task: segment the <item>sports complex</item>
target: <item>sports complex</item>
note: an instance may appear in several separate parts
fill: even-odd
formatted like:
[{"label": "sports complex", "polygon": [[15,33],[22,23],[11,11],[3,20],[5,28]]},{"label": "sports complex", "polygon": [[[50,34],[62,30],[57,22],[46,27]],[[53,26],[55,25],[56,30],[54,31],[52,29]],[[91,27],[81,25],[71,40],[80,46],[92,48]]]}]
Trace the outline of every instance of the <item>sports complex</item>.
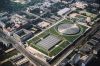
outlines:
[{"label": "sports complex", "polygon": [[84,34],[84,33],[89,27],[82,25],[76,22],[72,22],[74,21],[70,19],[65,19],[56,25],[47,30],[41,34],[28,40],[27,43],[34,48],[50,57],[54,57],[55,56],[62,51],[62,50],[70,45],[78,38],[83,34]]}]

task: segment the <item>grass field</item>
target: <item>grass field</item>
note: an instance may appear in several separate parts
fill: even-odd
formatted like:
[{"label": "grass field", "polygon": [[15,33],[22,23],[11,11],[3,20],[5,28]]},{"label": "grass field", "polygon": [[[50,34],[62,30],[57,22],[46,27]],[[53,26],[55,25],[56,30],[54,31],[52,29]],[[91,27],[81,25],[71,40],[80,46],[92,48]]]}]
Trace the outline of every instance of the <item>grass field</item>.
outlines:
[{"label": "grass field", "polygon": [[[51,57],[56,55],[63,50],[63,49],[71,44],[79,37],[84,33],[87,28],[88,27],[78,24],[77,25],[79,26],[80,30],[80,32],[74,35],[63,35],[58,32],[57,27],[59,25],[63,23],[72,23],[73,25],[74,22],[70,20],[65,20],[67,19],[64,20],[55,26],[52,27],[43,33],[38,36],[33,38],[34,39],[29,40],[28,43],[29,44],[34,48],[47,55]],[[42,47],[38,45],[37,46],[37,42],[38,42],[47,37],[49,35],[51,35],[59,37],[61,40],[61,42],[60,42],[50,50],[49,51]]]}]

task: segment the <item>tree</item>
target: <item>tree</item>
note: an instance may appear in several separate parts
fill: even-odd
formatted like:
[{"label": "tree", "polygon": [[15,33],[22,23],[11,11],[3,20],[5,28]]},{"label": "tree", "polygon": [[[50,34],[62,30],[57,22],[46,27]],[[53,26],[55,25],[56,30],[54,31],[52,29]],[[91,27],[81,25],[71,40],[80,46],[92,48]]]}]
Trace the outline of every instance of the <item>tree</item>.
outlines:
[{"label": "tree", "polygon": [[0,10],[4,10],[8,9],[8,8],[10,4],[10,0],[4,0],[0,1]]}]

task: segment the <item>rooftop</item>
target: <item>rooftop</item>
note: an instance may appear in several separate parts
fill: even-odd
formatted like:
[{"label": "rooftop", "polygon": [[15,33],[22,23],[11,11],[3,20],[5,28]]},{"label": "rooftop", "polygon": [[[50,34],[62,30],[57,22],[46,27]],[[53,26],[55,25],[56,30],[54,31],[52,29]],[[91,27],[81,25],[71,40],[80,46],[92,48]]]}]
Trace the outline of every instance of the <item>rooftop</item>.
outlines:
[{"label": "rooftop", "polygon": [[38,41],[37,45],[41,46],[46,49],[48,50],[57,44],[60,40],[58,37],[51,35],[48,36],[39,42]]},{"label": "rooftop", "polygon": [[60,10],[56,13],[59,15],[63,15],[71,10],[69,9],[71,8],[64,8]]},{"label": "rooftop", "polygon": [[58,30],[61,34],[65,34],[69,35],[72,34],[70,35],[78,33],[80,31],[79,27],[75,24],[62,24],[58,26]]}]

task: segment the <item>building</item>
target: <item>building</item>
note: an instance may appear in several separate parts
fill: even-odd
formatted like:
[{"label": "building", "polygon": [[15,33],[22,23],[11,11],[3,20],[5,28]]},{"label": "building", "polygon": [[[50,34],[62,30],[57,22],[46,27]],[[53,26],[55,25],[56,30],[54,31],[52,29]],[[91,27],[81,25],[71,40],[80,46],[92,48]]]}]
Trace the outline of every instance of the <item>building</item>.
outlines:
[{"label": "building", "polygon": [[87,4],[82,2],[76,2],[75,5],[75,7],[82,9],[86,8]]},{"label": "building", "polygon": [[21,27],[19,26],[24,25],[29,22],[27,20],[25,17],[18,14],[15,14],[11,16],[11,22],[13,22],[14,23],[16,27]]},{"label": "building", "polygon": [[18,31],[13,34],[13,36],[16,40],[20,42],[24,42],[33,36],[33,33],[25,29],[22,29]]},{"label": "building", "polygon": [[67,13],[72,9],[68,8],[64,8],[60,10],[56,13],[61,16],[65,14],[66,13]]},{"label": "building", "polygon": [[98,34],[100,33],[96,34],[91,38],[93,39],[100,40],[100,35]]},{"label": "building", "polygon": [[43,21],[39,23],[38,22],[38,26],[41,28],[45,28],[51,25],[50,24],[50,23]]},{"label": "building", "polygon": [[6,24],[0,21],[0,25],[3,29],[6,25]]},{"label": "building", "polygon": [[95,46],[100,42],[98,40],[90,39],[87,43],[91,45]]},{"label": "building", "polygon": [[81,55],[80,57],[80,54],[75,54],[70,60],[70,61],[73,65],[77,63],[80,59]]},{"label": "building", "polygon": [[55,3],[60,2],[62,1],[60,0],[49,0]]},{"label": "building", "polygon": [[43,5],[45,7],[50,7],[52,4],[51,3],[47,1],[48,2],[44,2]]},{"label": "building", "polygon": [[53,47],[59,42],[61,41],[58,37],[51,35],[48,36],[36,44],[46,49],[47,50],[49,50]]},{"label": "building", "polygon": [[80,31],[79,27],[75,24],[60,24],[58,27],[58,29],[59,33],[67,35],[71,35],[76,34]]},{"label": "building", "polygon": [[60,62],[57,66],[72,66],[68,63],[68,59],[66,58]]},{"label": "building", "polygon": [[90,53],[93,48],[94,47],[88,44],[86,44],[78,50],[82,51],[80,52],[86,53]]},{"label": "building", "polygon": [[73,13],[68,16],[71,18],[76,18],[76,16],[80,15],[77,13]]},{"label": "building", "polygon": [[75,0],[61,0],[62,2],[67,3],[71,3]]},{"label": "building", "polygon": [[13,2],[24,4],[26,4],[32,1],[30,0],[10,0]]},{"label": "building", "polygon": [[33,65],[27,58],[20,54],[16,55],[12,57],[11,58],[10,60],[14,66],[33,66]]},{"label": "building", "polygon": [[3,28],[7,27],[6,26],[9,22],[8,23],[9,19],[8,14],[7,12],[2,12],[4,13],[0,13],[0,26]]}]

